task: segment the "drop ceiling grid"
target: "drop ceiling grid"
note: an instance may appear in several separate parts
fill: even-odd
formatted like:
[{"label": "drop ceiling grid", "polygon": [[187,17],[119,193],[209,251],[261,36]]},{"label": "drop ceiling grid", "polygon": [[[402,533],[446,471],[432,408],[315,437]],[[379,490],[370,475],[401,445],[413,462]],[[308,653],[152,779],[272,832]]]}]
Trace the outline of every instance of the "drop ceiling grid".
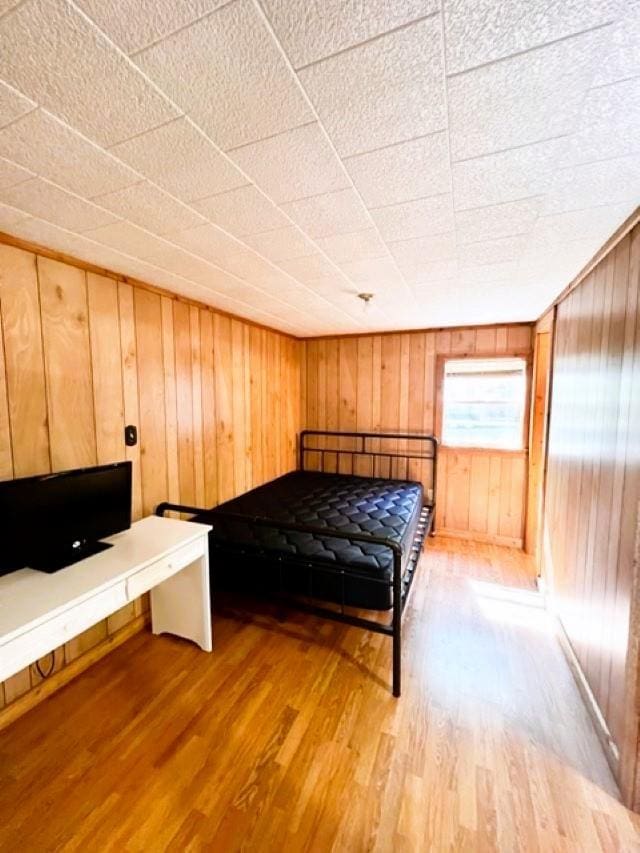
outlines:
[{"label": "drop ceiling grid", "polygon": [[[298,282],[298,288],[301,292],[300,297],[296,294],[298,300],[302,299],[312,303],[311,307],[306,314],[306,326],[310,323],[316,327],[323,319],[323,312],[325,320],[330,317],[333,324],[336,325],[336,312],[343,315],[343,319],[337,324],[342,328],[349,328],[355,324],[359,326],[359,318],[355,310],[358,306],[348,312],[336,306],[323,295],[315,292],[312,288],[307,285]],[[136,182],[153,187],[168,198],[170,198],[186,211],[189,209],[183,202],[165,191],[151,180],[147,179],[144,174],[131,170],[136,176]],[[69,126],[61,118],[53,116],[53,118],[60,127],[66,127],[82,139],[88,146],[92,146],[105,153],[110,154],[108,148],[102,148],[91,140],[86,139],[79,133],[77,129]],[[283,321],[289,311],[298,309],[296,304],[282,299],[276,294],[271,294],[274,301],[282,306],[284,313],[279,322]],[[116,195],[125,195],[138,184],[134,182],[119,189],[113,192]],[[150,233],[163,237],[169,236],[161,224]],[[171,123],[182,117],[176,107],[175,113],[168,121],[161,123],[161,127]],[[95,197],[97,204],[108,202],[110,194],[109,193]],[[262,291],[261,287],[248,281],[247,286],[255,290]],[[35,0],[31,5],[38,6],[41,14],[44,3]],[[21,110],[14,121],[19,121],[26,114],[25,110]],[[248,251],[252,251],[250,247],[238,240],[239,251],[244,246]],[[148,133],[149,129],[145,128],[138,133],[134,134],[132,138]],[[206,221],[200,214],[194,211],[193,216],[198,218],[202,224]],[[51,187],[55,195],[58,191],[58,187],[53,190],[54,186],[53,181],[47,181],[47,186]],[[35,111],[36,103],[26,99],[29,107]],[[208,140],[210,145],[223,156],[213,141]],[[69,219],[65,222],[52,223],[60,225],[64,228],[66,224],[70,224]],[[88,221],[89,228],[96,227],[96,221]],[[37,213],[44,214],[44,203],[38,209]],[[62,189],[60,191],[65,193],[65,196],[69,196],[74,195],[66,190]],[[244,310],[252,310],[252,306],[248,304],[244,306]],[[290,280],[291,276],[287,273],[283,271],[283,276]],[[218,293],[214,288],[210,288],[217,297]],[[248,184],[249,178],[244,174],[244,179]],[[63,4],[60,2],[48,5],[54,5],[59,6]],[[70,7],[75,8],[74,3],[67,3]],[[14,87],[7,87],[10,91],[15,92]],[[345,327],[344,320],[348,321],[349,325]],[[112,216],[110,221],[114,222],[117,220]],[[158,126],[151,128],[152,131],[158,129]],[[0,131],[0,139],[4,128],[3,127]],[[231,235],[227,235],[232,239],[236,239]],[[193,219],[194,227],[197,220]],[[126,214],[121,218],[126,219]],[[13,122],[9,122],[9,128]],[[137,225],[141,227],[139,220]],[[304,294],[305,290],[307,294],[305,298]],[[69,252],[68,243],[66,247]],[[138,257],[137,260],[144,260]],[[94,209],[92,204],[90,209]],[[84,229],[78,229],[79,232]],[[11,204],[10,198],[8,203]],[[304,309],[301,313],[305,313]],[[116,144],[122,144],[122,142]]]},{"label": "drop ceiling grid", "polygon": [[[76,232],[79,251],[114,260],[122,272],[145,269],[179,290],[197,289],[201,301],[235,300],[239,313],[260,312],[301,333],[459,324],[493,311],[495,321],[533,319],[635,206],[640,190],[640,118],[639,11],[621,2],[574,4],[512,3],[505,17],[498,1],[435,0],[369,1],[362,15],[358,4],[326,0],[323,15],[303,0],[193,0],[189,3],[76,0],[27,0],[0,16],[0,54],[9,30],[23,48],[42,42],[42,29],[67,34],[54,52],[44,44],[44,62],[34,50],[18,63],[0,62],[0,164],[0,225],[13,233],[45,234],[71,247]],[[377,307],[365,317],[353,296],[364,288],[378,293]],[[65,74],[89,62],[84,93],[74,93]],[[47,156],[43,125],[48,121],[67,140]],[[109,91],[126,97],[110,104],[104,120],[99,109]],[[124,115],[128,92],[131,105],[139,100],[142,115]],[[224,85],[211,89],[206,76],[217,69]],[[92,111],[87,106],[100,72],[102,76]],[[204,69],[202,80],[189,81],[189,69]],[[47,208],[47,192],[59,199],[56,211]],[[212,65],[210,35],[219,48]]]}]

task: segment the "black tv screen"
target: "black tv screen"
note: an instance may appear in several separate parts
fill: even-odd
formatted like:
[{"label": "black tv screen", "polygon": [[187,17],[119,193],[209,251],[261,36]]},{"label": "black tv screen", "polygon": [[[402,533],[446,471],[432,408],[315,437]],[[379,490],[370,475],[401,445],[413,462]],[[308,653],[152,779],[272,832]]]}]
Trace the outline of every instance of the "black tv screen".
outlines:
[{"label": "black tv screen", "polygon": [[0,538],[0,576],[26,566],[52,572],[107,547],[99,540],[131,527],[132,466],[130,461],[118,463],[13,480],[0,483],[0,522],[3,532]]}]

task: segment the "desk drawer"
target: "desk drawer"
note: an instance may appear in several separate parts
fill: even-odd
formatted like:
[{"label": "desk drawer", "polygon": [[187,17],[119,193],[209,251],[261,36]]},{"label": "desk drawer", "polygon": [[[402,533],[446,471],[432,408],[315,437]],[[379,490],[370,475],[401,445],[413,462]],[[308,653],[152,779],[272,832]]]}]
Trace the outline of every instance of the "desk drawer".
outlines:
[{"label": "desk drawer", "polygon": [[97,623],[127,603],[125,583],[122,581],[82,602],[74,605],[64,612],[0,646],[0,681],[19,671]]},{"label": "desk drawer", "polygon": [[161,583],[204,555],[207,542],[203,537],[203,540],[185,546],[141,570],[127,579],[127,599],[131,601]]}]

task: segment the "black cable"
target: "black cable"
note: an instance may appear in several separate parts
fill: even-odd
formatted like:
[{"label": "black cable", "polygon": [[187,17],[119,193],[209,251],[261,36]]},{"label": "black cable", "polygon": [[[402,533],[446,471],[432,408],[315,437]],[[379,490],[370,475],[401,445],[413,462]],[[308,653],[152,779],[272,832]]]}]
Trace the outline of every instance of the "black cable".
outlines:
[{"label": "black cable", "polygon": [[44,672],[41,666],[40,660],[35,661],[35,666],[40,676],[45,679],[52,675],[55,668],[55,651],[49,652],[50,660],[50,667],[48,672]]}]

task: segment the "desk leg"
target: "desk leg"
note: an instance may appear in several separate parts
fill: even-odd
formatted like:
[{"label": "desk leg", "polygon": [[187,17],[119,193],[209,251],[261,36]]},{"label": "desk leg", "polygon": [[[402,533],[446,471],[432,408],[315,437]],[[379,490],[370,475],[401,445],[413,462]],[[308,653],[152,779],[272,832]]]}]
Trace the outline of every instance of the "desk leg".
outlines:
[{"label": "desk leg", "polygon": [[209,582],[208,549],[205,545],[205,554],[151,590],[152,630],[154,634],[169,633],[191,640],[209,653],[212,649],[212,629]]}]

